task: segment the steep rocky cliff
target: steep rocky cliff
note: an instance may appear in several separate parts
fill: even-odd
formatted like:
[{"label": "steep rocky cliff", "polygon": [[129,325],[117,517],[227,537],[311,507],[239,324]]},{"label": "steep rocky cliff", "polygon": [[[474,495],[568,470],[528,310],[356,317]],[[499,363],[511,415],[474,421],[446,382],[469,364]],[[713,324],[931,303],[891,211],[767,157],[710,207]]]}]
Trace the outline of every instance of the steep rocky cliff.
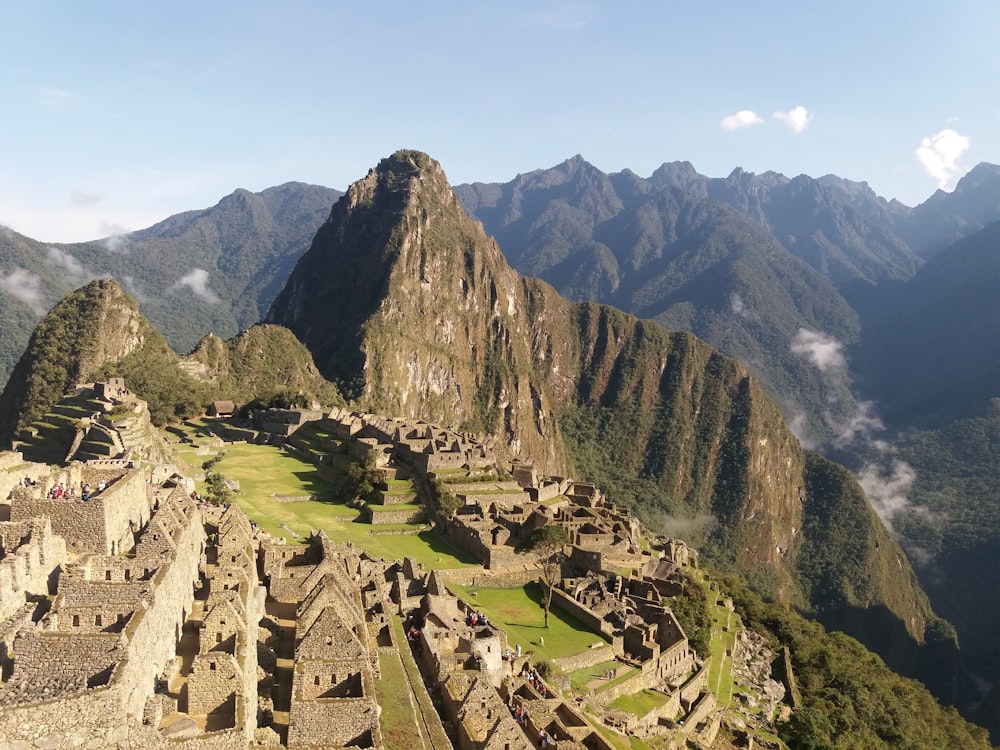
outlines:
[{"label": "steep rocky cliff", "polygon": [[8,444],[17,430],[41,416],[65,393],[77,383],[92,378],[107,363],[117,361],[143,348],[153,339],[163,340],[139,312],[135,300],[123,293],[119,284],[111,279],[97,279],[66,296],[40,322],[31,337],[27,348],[14,368],[0,400],[0,444]]},{"label": "steep rocky cliff", "polygon": [[616,498],[631,494],[630,503],[649,519],[711,517],[704,541],[714,562],[743,570],[761,591],[851,626],[852,632],[865,640],[865,612],[885,612],[914,643],[922,641],[931,612],[905,560],[848,472],[822,473],[786,427],[778,411],[742,364],[724,357],[689,333],[676,333],[603,305],[569,303],[544,282],[521,278],[505,263],[499,249],[463,212],[439,165],[422,153],[401,150],[353,185],[335,207],[269,312],[268,320],[288,326],[311,350],[321,371],[369,410],[460,425],[497,434],[510,457],[530,458],[552,474],[567,471],[598,482]]}]

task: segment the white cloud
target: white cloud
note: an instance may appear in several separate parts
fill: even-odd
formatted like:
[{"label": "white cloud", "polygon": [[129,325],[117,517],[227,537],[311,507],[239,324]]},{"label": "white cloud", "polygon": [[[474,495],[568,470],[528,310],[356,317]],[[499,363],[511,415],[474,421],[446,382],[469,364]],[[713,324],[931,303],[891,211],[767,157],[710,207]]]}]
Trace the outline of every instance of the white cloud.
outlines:
[{"label": "white cloud", "polygon": [[880,450],[886,445],[881,441],[873,441],[873,434],[884,430],[884,424],[877,414],[874,401],[859,401],[854,413],[841,420],[835,419],[828,414],[826,418],[827,423],[833,430],[835,434],[833,440],[834,445],[839,448],[844,448],[859,443]]},{"label": "white cloud", "polygon": [[735,292],[731,294],[730,303],[731,311],[736,315],[746,317],[746,307],[741,295]]},{"label": "white cloud", "polygon": [[897,459],[892,462],[891,470],[872,463],[864,467],[858,476],[858,480],[865,492],[873,508],[888,528],[892,530],[892,519],[902,512],[912,508],[906,495],[916,478],[916,474],[913,468],[905,462]]},{"label": "white cloud", "polygon": [[846,368],[846,360],[843,353],[843,344],[834,337],[824,333],[800,328],[791,341],[791,352],[807,358],[820,370],[825,372],[836,369],[840,370]]},{"label": "white cloud", "polygon": [[130,247],[129,241],[127,237],[131,230],[123,225],[109,222],[101,220],[100,225],[100,231],[102,235],[106,235],[99,240],[100,244],[108,251],[114,253],[124,253],[129,251]]},{"label": "white cloud", "polygon": [[125,227],[148,227],[163,219],[163,214],[132,213],[125,211],[110,213],[104,218],[92,208],[77,206],[65,209],[27,205],[16,198],[7,198],[0,193],[0,221],[19,233],[41,242],[52,243],[74,243],[98,240],[111,235],[131,231]]},{"label": "white cloud", "polygon": [[733,114],[726,117],[720,122],[721,127],[726,130],[731,132],[743,128],[764,123],[764,119],[760,117],[757,113],[751,110],[741,110]]},{"label": "white cloud", "polygon": [[40,286],[41,282],[40,276],[21,268],[16,268],[8,274],[0,276],[0,289],[20,300],[29,306],[36,315],[41,316],[45,314],[46,308]]},{"label": "white cloud", "polygon": [[965,173],[966,169],[957,164],[957,160],[971,146],[971,139],[958,133],[954,129],[947,128],[931,136],[923,138],[920,146],[916,149],[915,154],[927,173],[936,179],[940,189],[947,189],[953,181]]},{"label": "white cloud", "polygon": [[797,439],[804,449],[811,450],[817,447],[815,441],[812,437],[807,415],[803,411],[795,410],[787,420],[788,428]]},{"label": "white cloud", "polygon": [[143,292],[133,277],[129,275],[124,275],[121,280],[122,285],[126,292],[135,298],[140,304],[144,304],[148,302],[150,298]]},{"label": "white cloud", "polygon": [[182,277],[172,286],[172,290],[178,290],[182,287],[187,287],[197,296],[212,304],[218,303],[220,299],[208,286],[209,272],[203,269],[193,268],[191,272]]},{"label": "white cloud", "polygon": [[74,282],[82,280],[89,275],[87,271],[79,260],[70,253],[59,248],[50,246],[46,250],[46,259],[52,264],[62,269]]},{"label": "white cloud", "polygon": [[813,115],[803,106],[799,105],[786,112],[777,111],[772,116],[796,133],[801,133],[808,125]]}]

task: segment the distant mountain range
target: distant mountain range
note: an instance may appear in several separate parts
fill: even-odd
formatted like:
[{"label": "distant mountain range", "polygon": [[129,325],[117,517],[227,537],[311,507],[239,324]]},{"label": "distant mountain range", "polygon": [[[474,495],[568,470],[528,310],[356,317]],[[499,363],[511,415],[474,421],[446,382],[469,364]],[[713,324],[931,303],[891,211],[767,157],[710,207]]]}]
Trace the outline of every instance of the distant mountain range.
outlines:
[{"label": "distant mountain range", "polygon": [[0,323],[5,334],[0,342],[0,377],[5,381],[20,356],[39,317],[65,295],[94,277],[113,276],[140,302],[144,313],[178,353],[187,353],[209,332],[228,338],[259,321],[342,191],[300,183],[290,183],[255,193],[239,189],[210,208],[176,215],[148,229],[88,243],[58,244],[38,242],[5,228],[0,228]]},{"label": "distant mountain range", "polygon": [[[458,185],[453,193],[498,244],[487,246],[458,219],[443,196],[421,216],[407,211],[403,186],[412,174],[412,163],[390,164],[373,178],[385,182],[330,209],[341,192],[294,182],[256,194],[238,190],[211,209],[183,213],[141,232],[89,243],[53,246],[0,230],[0,370],[5,377],[24,350],[39,315],[69,290],[98,274],[117,277],[176,352],[188,352],[209,331],[227,338],[269,314],[304,340],[320,369],[350,395],[378,408],[454,417],[471,428],[495,430],[529,450],[547,447],[553,467],[575,454],[600,482],[634,497],[668,481],[660,466],[632,462],[595,441],[665,408],[653,379],[656,345],[679,353],[681,344],[606,307],[563,308],[544,285],[520,281],[508,268],[545,280],[570,300],[607,304],[678,331],[689,331],[745,364],[803,443],[849,465],[863,480],[868,497],[904,544],[937,610],[955,624],[978,673],[994,682],[1000,675],[1000,577],[995,575],[1000,538],[1000,474],[995,465],[1000,423],[995,289],[1000,281],[1000,166],[979,164],[949,193],[940,191],[916,208],[880,199],[864,182],[737,171],[725,178],[706,178],[685,162],[666,163],[646,179],[627,171],[605,175],[579,156],[500,184]],[[410,254],[406,274],[390,254],[370,255],[371,246],[408,252],[440,231],[465,250],[446,261]],[[820,567],[803,578],[801,549],[781,574],[809,591]],[[648,423],[638,445],[659,444],[651,454],[667,456],[670,438]],[[563,386],[550,365],[562,345],[572,348]],[[452,280],[447,315],[436,313],[440,280]],[[399,329],[404,313],[422,315],[418,334]],[[813,456],[810,482],[837,474]],[[562,317],[557,329],[529,327],[543,315]],[[742,381],[725,365],[727,389]],[[858,568],[883,569],[862,554]],[[688,511],[709,510],[691,495]],[[529,351],[514,343],[531,331]],[[203,360],[222,342],[200,347]],[[491,324],[472,314],[493,310]],[[843,609],[843,627],[858,629]]]}]

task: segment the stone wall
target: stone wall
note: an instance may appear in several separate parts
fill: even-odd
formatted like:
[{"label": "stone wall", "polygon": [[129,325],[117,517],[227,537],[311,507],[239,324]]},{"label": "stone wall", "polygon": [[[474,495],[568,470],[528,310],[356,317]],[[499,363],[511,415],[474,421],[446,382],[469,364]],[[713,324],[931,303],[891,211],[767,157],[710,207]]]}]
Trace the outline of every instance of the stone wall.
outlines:
[{"label": "stone wall", "polygon": [[231,715],[235,719],[237,694],[243,691],[242,671],[234,656],[227,653],[218,652],[195,655],[187,684],[187,714],[220,714]]},{"label": "stone wall", "polygon": [[614,651],[611,645],[607,644],[597,648],[592,648],[587,651],[554,660],[557,665],[566,672],[570,672],[587,667],[613,660],[615,657]]},{"label": "stone wall", "polygon": [[334,747],[351,745],[360,748],[381,747],[381,738],[378,721],[378,706],[372,698],[350,699],[329,698],[312,701],[294,701],[290,715],[287,747],[293,750],[297,748]]},{"label": "stone wall", "polygon": [[47,465],[29,462],[25,464],[21,452],[11,451],[2,451],[0,455],[0,501],[6,499],[14,488],[22,486],[25,478],[41,483],[48,476],[50,469]]},{"label": "stone wall", "polygon": [[554,588],[552,604],[566,611],[571,614],[583,623],[590,629],[604,634],[610,638],[614,636],[614,628],[595,612],[558,588]]},{"label": "stone wall", "polygon": [[376,510],[366,507],[366,514],[369,518],[369,522],[374,525],[417,523],[423,520],[424,514],[423,508],[410,508],[394,510]]},{"label": "stone wall", "polygon": [[[37,629],[20,634],[15,643],[15,672],[0,694],[5,705],[0,714],[0,741],[32,743],[26,747],[106,747],[127,745],[130,734],[150,735],[142,732],[141,723],[146,703],[154,691],[156,679],[174,655],[183,620],[191,608],[204,537],[200,512],[191,505],[182,515],[187,523],[175,531],[174,553],[169,564],[162,565],[150,582],[134,584],[116,583],[104,584],[121,593],[125,587],[140,589],[152,586],[152,595],[133,600],[137,610],[120,634],[69,635]],[[80,677],[65,674],[58,690],[45,692],[46,681],[60,672],[54,666],[60,661],[72,665],[82,663],[96,669],[102,667],[102,658],[112,657],[110,675],[103,669],[89,676],[96,686],[87,688]],[[34,675],[20,671],[32,664],[48,664],[48,672]],[[67,586],[81,586],[90,582],[77,580]],[[26,686],[27,692],[17,692],[18,685]]]},{"label": "stone wall", "polygon": [[42,516],[49,518],[54,531],[65,539],[68,545],[79,551],[89,551],[112,555],[130,550],[134,543],[134,533],[145,525],[150,517],[151,490],[141,469],[133,469],[109,484],[107,488],[87,501],[80,499],[49,499],[43,486],[15,488],[11,494],[11,521],[17,521]]},{"label": "stone wall", "polygon": [[50,521],[44,519],[33,519],[25,521],[0,523],[0,552],[4,556],[0,560],[0,622],[10,617],[25,604],[27,595],[49,595],[49,583],[57,569],[66,559],[66,546],[64,540],[53,532]]}]

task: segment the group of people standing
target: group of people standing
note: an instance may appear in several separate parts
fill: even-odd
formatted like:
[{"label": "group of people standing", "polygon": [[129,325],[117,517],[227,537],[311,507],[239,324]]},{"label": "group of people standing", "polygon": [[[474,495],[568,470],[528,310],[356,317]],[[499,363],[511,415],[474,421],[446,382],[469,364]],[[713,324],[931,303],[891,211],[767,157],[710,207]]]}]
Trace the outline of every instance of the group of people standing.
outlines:
[{"label": "group of people standing", "polygon": [[[47,494],[47,499],[66,500],[74,500],[78,495],[78,489],[76,484],[65,485],[61,482],[50,488]],[[95,492],[90,483],[84,482],[79,488],[79,497],[84,501],[88,501]],[[100,481],[96,488],[96,492],[102,492],[106,487],[106,482]],[[35,486],[35,482],[26,477],[24,480],[25,487]]]}]

